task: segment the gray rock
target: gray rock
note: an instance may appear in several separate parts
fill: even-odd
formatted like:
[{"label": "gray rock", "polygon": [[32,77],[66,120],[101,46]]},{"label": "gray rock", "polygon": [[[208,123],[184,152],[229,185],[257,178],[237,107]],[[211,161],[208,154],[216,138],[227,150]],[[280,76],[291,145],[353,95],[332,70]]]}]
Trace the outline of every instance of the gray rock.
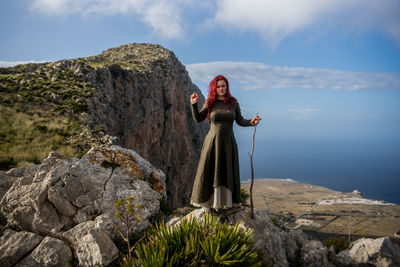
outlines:
[{"label": "gray rock", "polygon": [[4,231],[4,235],[0,237],[0,266],[10,266],[14,265],[20,261],[24,257],[34,250],[37,245],[43,240],[43,237],[36,234],[22,231],[23,232],[16,232],[12,230],[8,229]]},{"label": "gray rock", "polygon": [[46,237],[35,249],[32,253],[17,264],[16,267],[67,267],[71,265],[72,259],[72,253],[70,248],[61,240],[50,237]]},{"label": "gray rock", "polygon": [[90,230],[96,229],[96,223],[93,221],[88,221],[80,224],[65,232],[61,233],[62,236],[70,241],[70,243],[77,245],[79,241],[80,240],[87,234],[88,234]]},{"label": "gray rock", "polygon": [[300,252],[301,262],[302,266],[312,266],[329,267],[333,267],[334,265],[333,263],[329,262],[329,254],[328,250],[320,241],[314,240],[310,240],[305,243],[301,248]]},{"label": "gray rock", "polygon": [[55,190],[54,188],[50,187],[48,191],[48,198],[49,202],[51,202],[60,213],[68,217],[70,217],[74,216],[77,210],[78,209],[62,195]]},{"label": "gray rock", "polygon": [[[165,175],[161,170],[157,169],[135,152],[116,146],[108,147],[93,147],[82,159],[66,158],[60,153],[52,152],[42,163],[34,174],[18,178],[8,190],[0,202],[0,207],[9,225],[17,228],[66,241],[73,251],[77,255],[86,262],[92,262],[106,265],[115,258],[115,246],[111,240],[117,236],[116,228],[123,229],[125,223],[115,218],[116,210],[113,205],[118,199],[132,197],[134,205],[137,209],[135,216],[130,219],[132,232],[140,231],[148,227],[150,217],[159,211],[160,205],[159,200],[166,194]],[[38,265],[49,265],[53,264],[62,265],[70,260],[53,258],[58,252],[41,248],[24,260],[21,264],[29,266]],[[90,255],[84,255],[85,251],[90,253],[96,250],[94,246],[98,246],[98,254],[107,252],[102,258],[98,255],[96,259],[89,259]],[[60,247],[55,248],[57,251],[65,249]],[[51,242],[60,242],[51,239]],[[21,244],[16,244],[17,249]]]},{"label": "gray rock", "polygon": [[3,197],[0,203],[1,209],[10,225],[28,231],[44,233],[52,231],[58,231],[64,227],[60,220],[59,214],[53,204],[48,201],[48,192],[53,183],[60,178],[61,173],[67,172],[68,169],[76,160],[64,158],[60,153],[52,152],[37,169],[34,177],[31,176],[23,177],[16,181]]},{"label": "gray rock", "polygon": [[16,177],[13,177],[5,174],[4,172],[0,171],[0,201],[2,198],[9,189],[17,179]]},{"label": "gray rock", "polygon": [[100,231],[96,230],[91,230],[79,240],[76,252],[79,262],[79,266],[106,266],[118,257],[118,250],[115,245],[108,236],[104,233]]},{"label": "gray rock", "polygon": [[[33,179],[23,178],[13,184],[1,201],[1,208],[10,225],[29,231],[36,231],[42,233],[65,231],[80,223],[93,220],[98,216],[103,215],[103,220],[98,220],[99,229],[106,229],[110,234],[116,226],[123,227],[119,222],[113,219],[115,211],[113,207],[115,201],[120,198],[134,197],[134,204],[143,207],[142,213],[144,220],[137,223],[135,230],[145,228],[148,224],[147,218],[159,210],[159,199],[166,193],[165,186],[165,174],[152,166],[149,162],[139,156],[136,152],[116,146],[106,147],[93,147],[81,160],[73,159],[68,159],[59,153],[52,152],[39,167]],[[155,192],[154,187],[161,191]],[[115,164],[114,168],[109,166]],[[102,227],[101,223],[106,223]]]},{"label": "gray rock", "polygon": [[389,266],[400,266],[400,248],[395,244],[387,237],[383,237],[375,239],[367,238],[362,238],[355,241],[351,243],[349,249],[342,251],[337,254],[337,262],[341,265],[347,265],[356,266],[364,264],[370,264],[376,266],[380,266],[384,267]]},{"label": "gray rock", "polygon": [[7,175],[13,177],[22,177],[27,176],[34,175],[38,168],[38,165],[33,164],[29,164],[21,167],[11,169],[6,172]]}]

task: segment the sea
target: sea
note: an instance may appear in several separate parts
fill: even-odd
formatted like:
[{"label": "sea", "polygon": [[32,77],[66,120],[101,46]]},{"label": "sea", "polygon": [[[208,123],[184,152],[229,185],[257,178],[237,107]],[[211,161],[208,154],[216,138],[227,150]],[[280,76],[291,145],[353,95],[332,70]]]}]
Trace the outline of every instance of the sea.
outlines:
[{"label": "sea", "polygon": [[[255,179],[263,179],[267,178],[278,179],[290,179],[298,182],[321,186],[334,190],[344,192],[360,191],[366,199],[381,200],[391,203],[400,204],[400,142],[395,141],[381,140],[275,140],[263,139],[256,142],[253,158],[254,175]],[[245,181],[251,179],[250,158],[249,154],[251,147],[251,143],[238,140],[241,180]]]}]

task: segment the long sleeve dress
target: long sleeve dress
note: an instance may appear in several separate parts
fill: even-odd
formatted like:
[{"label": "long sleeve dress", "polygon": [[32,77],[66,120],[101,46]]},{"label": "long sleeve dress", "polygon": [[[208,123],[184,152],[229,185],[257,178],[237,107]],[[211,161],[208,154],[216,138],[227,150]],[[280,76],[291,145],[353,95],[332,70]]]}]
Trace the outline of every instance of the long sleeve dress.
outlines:
[{"label": "long sleeve dress", "polygon": [[[233,131],[233,121],[236,121],[239,126],[252,126],[251,120],[247,120],[242,117],[239,104],[237,103],[232,106],[230,110],[223,100],[216,100],[215,105],[212,109],[209,117],[210,125],[210,129],[205,138],[202,148],[194,183],[191,199],[191,204],[195,206],[219,208],[240,206],[240,178],[238,152],[237,145]],[[195,121],[200,122],[206,119],[208,111],[205,106],[199,111],[196,103],[192,105],[192,114]]]}]

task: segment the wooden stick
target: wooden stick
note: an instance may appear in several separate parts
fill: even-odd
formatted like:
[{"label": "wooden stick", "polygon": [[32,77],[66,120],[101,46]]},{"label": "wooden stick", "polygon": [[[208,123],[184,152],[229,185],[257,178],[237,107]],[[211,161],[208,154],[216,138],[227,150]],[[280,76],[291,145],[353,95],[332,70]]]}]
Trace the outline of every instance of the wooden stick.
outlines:
[{"label": "wooden stick", "polygon": [[[252,144],[251,153],[249,154],[250,158],[251,170],[251,176],[250,193],[250,197],[251,215],[252,220],[254,217],[254,212],[253,195],[253,189],[254,175],[253,160],[254,148],[255,144],[255,140],[256,126],[254,126],[254,128],[252,138]],[[257,115],[258,117],[258,113],[257,111]]]}]

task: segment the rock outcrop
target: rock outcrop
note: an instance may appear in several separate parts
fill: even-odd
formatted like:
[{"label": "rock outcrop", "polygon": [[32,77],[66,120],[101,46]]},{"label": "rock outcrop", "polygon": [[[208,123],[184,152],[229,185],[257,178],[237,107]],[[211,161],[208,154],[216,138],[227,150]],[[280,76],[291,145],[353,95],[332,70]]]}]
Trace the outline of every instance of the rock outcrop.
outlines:
[{"label": "rock outcrop", "polygon": [[[130,44],[107,50],[97,56],[87,59],[88,63],[102,62],[106,59],[113,59],[113,65],[108,65],[95,69],[90,69],[86,75],[87,79],[97,86],[98,91],[89,103],[89,127],[93,128],[100,125],[107,134],[119,137],[121,146],[135,150],[155,166],[163,170],[167,176],[167,191],[170,202],[174,207],[188,205],[199,155],[203,140],[207,130],[208,124],[196,124],[192,118],[189,99],[192,92],[197,92],[200,96],[200,102],[204,101],[201,91],[192,83],[185,68],[178,60],[173,53],[157,45],[139,44]],[[130,68],[122,62],[137,61],[141,60],[141,65],[146,70]]]},{"label": "rock outcrop", "polygon": [[[19,177],[4,195],[0,202],[1,210],[7,221],[7,227],[20,230],[19,233],[7,228],[1,238],[0,253],[0,266],[7,266],[68,266],[72,260],[72,254],[78,261],[80,266],[108,266],[118,255],[118,250],[113,242],[116,237],[116,228],[123,229],[124,224],[114,216],[116,212],[114,204],[117,200],[132,197],[133,206],[141,207],[136,215],[140,215],[140,220],[131,218],[132,232],[140,231],[148,227],[150,217],[159,211],[160,199],[166,194],[165,175],[162,171],[154,167],[135,152],[118,146],[94,147],[81,159],[67,158],[58,152],[53,152],[36,168],[36,172],[25,172],[26,176]],[[20,176],[24,174],[18,170],[12,170],[9,174],[16,173]]]},{"label": "rock outcrop", "polygon": [[388,237],[384,237],[375,239],[367,238],[362,238],[355,241],[351,244],[349,249],[339,252],[337,256],[337,261],[338,265],[343,266],[379,266],[386,267],[393,266],[391,267],[400,266],[400,247],[392,242]]}]

